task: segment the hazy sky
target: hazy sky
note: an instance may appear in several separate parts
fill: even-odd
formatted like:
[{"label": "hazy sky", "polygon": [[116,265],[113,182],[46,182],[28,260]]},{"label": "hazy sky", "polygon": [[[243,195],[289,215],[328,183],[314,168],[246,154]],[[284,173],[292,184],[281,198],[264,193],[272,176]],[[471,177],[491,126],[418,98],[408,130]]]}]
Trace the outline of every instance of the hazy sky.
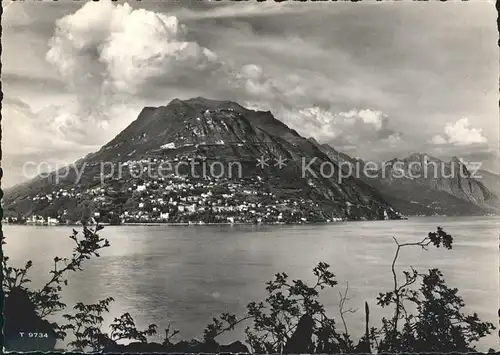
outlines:
[{"label": "hazy sky", "polygon": [[18,2],[4,2],[2,46],[3,118],[3,186],[9,186],[24,180],[22,168],[26,162],[70,163],[105,144],[136,118],[144,105],[164,105],[174,98],[185,99],[196,96],[234,100],[244,105],[272,111],[276,117],[306,136],[311,136],[351,155],[374,160],[388,159],[418,151],[446,158],[454,155],[484,160],[498,150],[499,132],[498,100],[499,62],[494,1],[445,2],[321,3],[191,2],[173,4],[154,2]]}]

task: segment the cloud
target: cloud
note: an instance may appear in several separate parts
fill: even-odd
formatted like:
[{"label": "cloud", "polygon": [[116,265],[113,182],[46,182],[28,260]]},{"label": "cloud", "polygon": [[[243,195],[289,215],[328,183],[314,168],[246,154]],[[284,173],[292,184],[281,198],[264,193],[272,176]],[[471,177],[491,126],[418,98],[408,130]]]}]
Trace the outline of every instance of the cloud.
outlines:
[{"label": "cloud", "polygon": [[[50,105],[40,110],[35,111],[27,103],[15,98],[5,97],[2,103],[2,127],[3,133],[2,138],[4,158],[24,160],[31,159],[63,159],[66,155],[69,163],[92,151],[98,150],[104,140],[113,138],[114,133],[106,130],[108,123],[88,115],[84,121],[74,113],[75,106],[66,106]],[[123,106],[115,106],[110,111],[111,115],[117,117],[110,121],[115,125],[119,125],[123,118],[128,122],[135,117],[136,113]]]},{"label": "cloud", "polygon": [[433,144],[440,145],[447,144],[447,140],[440,135],[437,135],[433,137],[431,141]]},{"label": "cloud", "polygon": [[306,137],[313,137],[323,143],[329,143],[341,149],[350,150],[354,150],[370,144],[373,148],[376,144],[380,149],[384,146],[396,146],[402,142],[402,135],[390,128],[389,117],[380,111],[368,109],[354,109],[344,112],[336,113],[331,109],[327,110],[316,106],[312,107],[307,107],[296,110],[284,110],[278,111],[277,116],[290,126]]},{"label": "cloud", "polygon": [[487,143],[487,138],[483,134],[481,129],[474,128],[470,127],[469,123],[468,118],[465,117],[460,119],[454,123],[447,123],[444,130],[444,136],[440,135],[437,135],[432,138],[431,142],[437,145],[442,145],[446,144],[457,145],[461,146],[465,145],[482,144]]},{"label": "cloud", "polygon": [[395,132],[387,137],[387,141],[390,147],[393,148],[399,147],[400,145],[404,143],[403,138],[403,134],[399,132]]},{"label": "cloud", "polygon": [[[231,99],[256,109],[271,110],[275,115],[306,135],[322,140],[348,146],[357,146],[366,142],[390,141],[392,145],[397,144],[401,138],[389,126],[388,117],[380,111],[368,109],[354,110],[337,114],[338,110],[331,106],[332,93],[324,88],[331,84],[322,80],[311,80],[307,72],[272,75],[261,65],[249,63],[240,66],[222,58],[216,53],[192,41],[187,41],[187,29],[176,17],[141,9],[133,9],[127,4],[119,5],[89,2],[77,11],[57,21],[56,32],[50,43],[51,48],[47,54],[47,60],[56,66],[65,80],[77,95],[80,108],[85,114],[105,121],[109,115],[106,111],[116,103],[118,96],[123,101],[133,101],[142,96],[164,98],[167,88],[182,88],[184,92],[194,93],[198,89],[198,95],[209,93],[212,98]],[[232,11],[232,9],[218,7],[216,11]]]},{"label": "cloud", "polygon": [[174,16],[141,9],[134,9],[126,3],[122,5],[89,2],[72,14],[57,20],[55,34],[49,43],[50,49],[46,56],[47,61],[55,66],[68,86],[76,95],[80,116],[91,115],[107,120],[107,109],[118,102],[135,101],[139,98],[160,99],[165,100],[165,93],[170,87],[192,92],[198,90],[200,95],[210,92],[209,96],[258,103],[259,107],[266,110],[281,107],[291,108],[307,98],[303,87],[304,79],[294,74],[277,78],[268,74],[262,66],[251,63],[240,66],[224,61],[214,52],[196,42],[187,40],[188,29]]},{"label": "cloud", "polygon": [[302,78],[292,74],[284,77],[274,78],[267,74],[261,66],[254,64],[247,64],[236,70],[232,69],[226,85],[229,90],[235,95],[244,100],[247,105],[251,106],[255,109],[266,110],[279,110],[279,109],[296,107],[309,102],[304,100],[309,96],[305,95]]},{"label": "cloud", "polygon": [[176,17],[141,9],[134,9],[126,3],[122,5],[115,5],[111,3],[88,2],[77,11],[58,20],[54,37],[49,41],[50,48],[46,57],[48,61],[56,66],[62,76],[73,90],[94,104],[105,96],[112,94],[122,94],[137,95],[155,80],[160,80],[165,83],[176,84],[188,73],[191,77],[202,76],[204,72],[212,72],[221,65],[214,53],[194,42],[185,41],[186,27],[180,24]]},{"label": "cloud", "polygon": [[239,18],[282,15],[286,13],[299,13],[304,11],[304,7],[300,4],[278,3],[273,2],[251,3],[224,3],[214,2],[211,7],[203,8],[202,11],[196,11],[186,8],[182,8],[177,11],[179,16],[185,19],[206,19]]},{"label": "cloud", "polygon": [[126,3],[122,5],[107,3],[88,2],[73,14],[67,15],[57,21],[55,33],[48,44],[50,48],[46,55],[47,61],[56,67],[64,81],[77,98],[72,114],[84,121],[91,115],[96,121],[109,119],[109,108],[124,102],[136,102],[143,98],[152,101],[161,100],[165,103],[169,89],[201,95],[211,92],[211,96],[218,96],[227,100],[231,96],[235,99],[259,102],[268,108],[268,103],[290,106],[294,99],[304,94],[297,85],[297,79],[292,76],[276,80],[267,75],[261,66],[253,64],[234,66],[220,59],[217,54],[193,41],[186,40],[188,31],[185,25],[181,24],[177,17],[142,9],[134,9]]},{"label": "cloud", "polygon": [[[51,84],[53,90],[24,81],[8,79],[17,83],[18,91],[11,85],[6,92],[21,96],[34,108],[51,98],[50,107],[32,113],[41,124],[40,139],[45,138],[44,130],[57,133],[60,140],[89,146],[104,144],[134,119],[144,105],[163,105],[175,97],[185,98],[199,96],[236,101],[246,106],[272,111],[275,116],[301,133],[352,151],[359,156],[390,148],[420,150],[436,125],[444,125],[447,119],[463,115],[479,118],[471,124],[482,127],[485,134],[493,143],[495,130],[478,120],[482,117],[490,117],[495,108],[485,103],[496,89],[485,84],[484,78],[491,78],[494,51],[478,40],[467,40],[469,53],[481,53],[472,57],[460,54],[464,47],[456,46],[456,36],[414,36],[398,24],[420,22],[426,17],[428,30],[434,34],[444,27],[471,33],[472,26],[483,35],[494,37],[495,31],[479,26],[467,16],[476,6],[458,17],[448,16],[445,25],[433,18],[443,14],[432,9],[425,17],[403,9],[378,8],[376,17],[370,7],[333,9],[319,5],[314,8],[290,3],[274,4],[238,4],[196,7],[139,3],[118,5],[109,1],[51,7],[50,16],[40,16],[43,7],[25,7],[28,15],[20,13],[8,20],[41,36],[39,45],[10,36],[13,43],[7,70],[25,77],[37,78],[44,82],[46,76],[63,80],[65,85]],[[19,68],[15,66],[18,56],[34,47],[32,58],[39,58],[51,35],[46,59],[59,73],[58,77],[38,60]],[[460,136],[455,123],[447,136],[446,131],[435,138],[439,148],[470,149],[468,145],[459,145]],[[45,144],[38,144],[36,135],[26,145],[42,149]],[[425,56],[437,48],[446,48],[440,56]],[[417,118],[425,115],[430,121],[423,127]],[[26,70],[32,67],[37,69],[38,76]],[[446,56],[457,59],[450,66]],[[444,99],[435,92],[446,92]],[[30,97],[25,96],[30,90],[35,93]],[[411,134],[402,136],[401,129]],[[136,8],[144,6],[152,11]],[[333,37],[323,33],[337,33]],[[75,99],[66,102],[69,95]],[[391,22],[386,18],[399,18]],[[482,64],[477,66],[478,56]]]},{"label": "cloud", "polygon": [[252,63],[244,65],[234,65],[218,56],[215,52],[193,41],[188,40],[188,28],[180,23],[178,17],[142,9],[133,9],[129,4],[117,5],[110,3],[88,2],[75,12],[60,19],[56,23],[55,34],[49,43],[50,49],[46,56],[47,61],[55,66],[70,88],[78,95],[84,106],[109,104],[109,97],[152,97],[166,87],[175,87],[209,89],[218,93],[234,92],[249,101],[279,102],[284,105],[289,105],[305,93],[299,84],[304,78],[292,75],[276,78],[266,73],[262,66]]},{"label": "cloud", "polygon": [[383,126],[387,126],[387,116],[380,111],[374,111],[369,109],[357,110],[354,109],[347,112],[342,112],[338,115],[349,119],[345,122],[354,123],[356,119],[360,119],[364,123],[368,125],[372,125],[377,130],[382,130]]},{"label": "cloud", "polygon": [[[97,147],[96,142],[88,141],[87,127],[83,127],[88,123],[80,121],[67,107],[51,105],[39,111],[35,111],[25,102],[14,98],[4,97],[2,104],[2,116],[9,119],[2,119],[2,125],[3,133],[2,140],[5,157],[20,157],[44,155],[50,155],[62,153],[74,150],[80,151]],[[94,134],[100,129],[97,125],[94,129],[90,129]]]},{"label": "cloud", "polygon": [[36,175],[37,167],[54,167],[71,163],[91,151],[98,149],[98,146],[89,144],[87,139],[78,139],[78,130],[67,127],[68,123],[64,123],[50,115],[33,111],[27,103],[14,98],[4,97],[2,104],[2,148],[3,152],[2,163],[4,174],[2,181],[3,186],[13,185]]},{"label": "cloud", "polygon": [[[189,80],[193,82],[217,72],[223,65],[214,53],[196,43],[184,40],[187,32],[185,26],[179,23],[176,17],[140,9],[134,10],[128,4],[116,5],[109,2],[89,2],[76,11],[57,20],[53,37],[49,41],[49,49],[46,55],[46,61],[55,67],[67,88],[74,95],[66,96],[63,101],[46,104],[42,109],[35,110],[26,103],[16,99],[4,100],[3,114],[9,120],[4,120],[5,134],[3,143],[5,155],[9,157],[10,164],[21,164],[29,160],[66,162],[70,163],[90,152],[97,150],[134,120],[142,108],[152,102],[143,99],[153,90],[168,87],[175,88],[183,81]],[[166,90],[158,90],[164,101]]]},{"label": "cloud", "polygon": [[469,128],[469,123],[468,118],[462,118],[454,124],[448,123],[445,128],[445,133],[448,138],[448,141],[453,144],[464,145],[479,143],[486,143],[487,139],[483,135],[481,129]]}]

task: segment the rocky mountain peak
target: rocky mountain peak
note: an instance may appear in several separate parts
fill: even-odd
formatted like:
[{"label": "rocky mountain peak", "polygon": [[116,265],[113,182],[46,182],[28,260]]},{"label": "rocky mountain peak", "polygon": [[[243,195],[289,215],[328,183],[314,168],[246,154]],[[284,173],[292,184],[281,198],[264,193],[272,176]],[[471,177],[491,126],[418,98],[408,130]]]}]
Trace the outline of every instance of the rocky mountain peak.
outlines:
[{"label": "rocky mountain peak", "polygon": [[402,161],[412,162],[415,161],[424,163],[433,162],[441,162],[441,160],[427,153],[423,152],[416,152],[411,154],[405,158],[402,159]]},{"label": "rocky mountain peak", "polygon": [[[453,157],[451,161],[447,162],[423,152],[416,152],[402,159],[395,158],[385,163],[384,168],[380,170],[380,179],[376,181],[370,180],[379,189],[383,192],[386,197],[404,212],[419,208],[426,213],[433,210],[437,213],[463,213],[463,211],[476,212],[482,209],[490,211],[498,209],[500,201],[481,181],[473,178],[464,163],[458,157]],[[411,202],[407,202],[409,195]],[[433,198],[441,201],[433,201]]]},{"label": "rocky mountain peak", "polygon": [[[220,189],[225,188],[223,195],[229,196],[233,190],[233,200],[226,201],[226,206],[252,200],[255,205],[276,206],[291,213],[313,215],[323,220],[332,219],[373,219],[398,218],[398,214],[374,189],[358,178],[351,176],[339,179],[340,168],[337,161],[333,161],[320,148],[274,117],[270,111],[258,111],[247,109],[232,101],[221,101],[198,97],[185,100],[177,98],[171,101],[165,106],[143,108],[136,120],[97,152],[81,161],[89,167],[85,170],[78,188],[81,195],[91,195],[92,186],[100,179],[99,168],[100,163],[125,163],[130,167],[139,162],[153,162],[157,167],[160,163],[215,162],[224,166],[238,161],[242,167],[242,178],[235,176],[220,179],[217,185]],[[133,193],[139,184],[135,177],[125,171],[122,177],[112,181],[114,190],[118,192],[132,213],[139,211],[138,193]],[[190,183],[204,193],[214,187],[200,181],[200,167],[192,177],[186,177],[182,184]],[[35,198],[40,191],[50,190],[49,184],[40,183],[38,189],[23,189]],[[141,178],[153,187],[167,183],[156,178],[153,175]],[[322,174],[320,167],[323,162],[331,165],[329,177]],[[17,197],[13,196],[7,203],[18,206],[16,201],[23,201],[22,191]],[[265,156],[266,165],[260,168],[257,162]],[[163,200],[168,192],[155,190]],[[303,161],[313,161],[304,172]],[[47,205],[40,205],[40,212],[48,211]],[[276,166],[276,161],[286,161],[284,165]],[[110,201],[109,207],[121,207]]]}]

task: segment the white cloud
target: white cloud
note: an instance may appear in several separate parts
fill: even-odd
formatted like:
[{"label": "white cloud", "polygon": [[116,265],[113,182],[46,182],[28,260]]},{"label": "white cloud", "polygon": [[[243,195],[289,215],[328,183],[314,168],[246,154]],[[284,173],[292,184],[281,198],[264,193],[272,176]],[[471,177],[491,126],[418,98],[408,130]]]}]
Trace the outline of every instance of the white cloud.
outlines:
[{"label": "white cloud", "polygon": [[288,108],[300,106],[308,96],[305,94],[302,79],[296,75],[292,74],[278,78],[269,76],[261,66],[254,64],[247,64],[238,69],[234,69],[227,66],[228,77],[222,79],[219,87],[224,86],[234,94],[240,98],[244,98],[248,105],[256,109],[275,111],[284,107]]},{"label": "white cloud", "polygon": [[[176,17],[141,9],[134,9],[126,3],[122,5],[107,3],[88,2],[73,14],[64,17],[57,21],[55,34],[49,43],[50,47],[46,57],[48,61],[56,66],[63,77],[74,91],[91,99],[91,103],[109,93],[139,94],[150,81],[160,79],[164,82],[176,83],[188,72],[190,76],[200,75],[207,70],[212,71],[221,65],[214,53],[196,43],[185,40],[186,32],[185,26],[181,25]],[[87,90],[93,88],[94,95],[89,96]]]},{"label": "white cloud", "polygon": [[[6,97],[2,103],[2,128],[4,133],[2,138],[4,158],[15,159],[25,159],[31,156],[35,159],[41,158],[62,159],[67,155],[68,164],[81,157],[83,153],[87,153],[99,149],[103,140],[109,140],[114,137],[115,132],[109,130],[106,122],[91,115],[86,116],[84,120],[74,112],[75,106],[69,105],[59,106],[53,105],[47,106],[41,110],[35,111],[26,103],[20,100]],[[111,121],[113,125],[118,126],[131,121],[136,115],[136,110],[131,110],[125,106],[114,106],[110,111],[110,115],[114,117]]]},{"label": "white cloud", "polygon": [[395,148],[399,146],[399,145],[403,143],[402,135],[399,133],[393,133],[395,134],[391,134],[387,139],[387,141],[389,145],[391,148]]},{"label": "white cloud", "polygon": [[[71,122],[63,122],[60,118],[55,119],[51,115],[35,112],[24,102],[6,97],[2,103],[2,132],[2,148],[3,152],[2,165],[4,169],[3,186],[13,185],[36,175],[38,167],[47,168],[48,166],[55,168],[56,164],[60,166],[71,163],[75,160],[90,152],[98,149],[98,145],[90,145],[86,136],[80,136],[78,130],[70,129]],[[27,170],[23,172],[23,166],[27,166]]]},{"label": "white cloud", "polygon": [[142,9],[134,9],[126,3],[122,5],[107,3],[88,2],[73,14],[65,16],[57,21],[55,34],[49,43],[50,49],[46,55],[47,61],[55,66],[77,98],[76,106],[72,114],[85,120],[89,115],[107,122],[109,118],[109,108],[121,102],[135,102],[142,97],[169,99],[164,94],[167,89],[192,88],[201,95],[209,91],[214,95],[227,96],[233,95],[235,99],[260,102],[261,107],[269,109],[277,104],[289,106],[304,94],[295,75],[278,79],[269,77],[261,66],[250,64],[239,67],[230,65],[219,58],[217,54],[195,42],[186,40],[187,28],[179,22],[177,17]]},{"label": "white cloud", "polygon": [[437,135],[433,137],[431,141],[432,143],[438,145],[442,145],[447,143],[447,140],[440,135]]},{"label": "white cloud", "polygon": [[[128,4],[116,5],[109,2],[88,2],[75,12],[56,21],[54,36],[50,40],[46,60],[57,69],[62,79],[73,94],[73,99],[48,103],[37,111],[21,100],[5,98],[2,110],[4,131],[3,147],[5,152],[3,164],[11,167],[11,174],[19,173],[20,166],[29,160],[41,162],[72,162],[90,152],[97,150],[136,118],[142,107],[153,104],[140,98],[147,95],[148,90],[159,90],[163,100],[168,100],[169,96],[164,97],[162,89],[166,87],[175,88],[179,83],[191,80],[196,83],[207,80],[211,74],[227,89],[238,88],[240,78],[246,82],[238,92],[251,92],[252,96],[259,97],[267,92],[264,76],[261,68],[248,66],[235,74],[210,50],[185,39],[187,31],[176,17],[141,9],[134,10]],[[22,176],[12,177],[5,176],[4,184],[22,181]],[[263,93],[257,92],[261,85]]]},{"label": "white cloud", "polygon": [[447,123],[444,130],[444,137],[441,135],[437,135],[432,138],[431,142],[438,145],[450,144],[453,145],[463,145],[482,144],[487,143],[487,139],[483,134],[481,129],[470,127],[469,123],[468,118],[465,117],[460,119],[454,123]]},{"label": "white cloud", "polygon": [[292,73],[277,77],[270,76],[261,65],[247,64],[240,67],[231,65],[219,58],[217,54],[193,42],[185,41],[187,30],[176,17],[141,9],[134,10],[127,4],[119,5],[89,2],[74,13],[58,20],[55,35],[51,40],[47,60],[56,66],[68,84],[77,93],[80,116],[76,113],[70,117],[86,116],[79,119],[85,122],[91,116],[91,122],[109,122],[109,108],[114,106],[119,98],[129,102],[148,92],[162,93],[165,88],[190,83],[200,88],[201,94],[207,89],[225,99],[231,98],[262,110],[270,110],[295,128],[300,128],[303,133],[327,141],[352,139],[351,144],[387,139],[394,132],[388,128],[387,116],[381,112],[369,109],[353,110],[347,113],[333,114],[331,110],[327,110],[312,106],[309,98],[323,91],[323,86],[304,87],[309,80]]},{"label": "white cloud", "polygon": [[265,75],[263,70],[259,65],[249,64],[242,67],[239,73],[236,73],[236,78],[243,81],[244,88],[249,95],[253,97],[266,97],[271,100],[273,100],[276,93],[275,85],[274,87],[272,80]]},{"label": "white cloud", "polygon": [[486,143],[487,139],[483,135],[481,129],[478,129],[469,127],[469,123],[468,118],[462,118],[454,124],[448,123],[445,128],[445,133],[448,137],[449,142],[453,144],[464,145],[479,143]]},{"label": "white cloud", "polygon": [[360,110],[357,115],[362,119],[364,123],[368,124],[372,124],[374,125],[376,129],[380,130],[382,127],[383,122],[383,118],[387,116],[382,114],[383,113],[379,111],[365,110]]},{"label": "white cloud", "polygon": [[36,154],[47,149],[62,150],[67,149],[72,143],[68,140],[58,131],[57,122],[45,119],[48,117],[38,115],[24,102],[16,99],[4,98],[2,105],[2,115],[4,118],[2,121],[3,136],[2,137],[3,148],[6,156],[12,156],[30,154]]},{"label": "white cloud", "polygon": [[389,146],[394,147],[402,142],[401,135],[391,129],[387,115],[379,111],[368,109],[359,110],[355,109],[345,112],[336,113],[331,110],[326,110],[319,107],[305,107],[295,110],[289,110],[283,109],[277,112],[276,116],[301,134],[307,137],[313,137],[321,142],[331,144],[340,149],[352,150],[356,147],[366,146],[368,144],[381,146]]},{"label": "white cloud", "polygon": [[[365,124],[373,125],[375,129],[379,130],[382,129],[384,122],[388,117],[380,111],[373,110],[367,109],[357,110],[353,109],[347,112],[342,112],[338,115],[350,119],[361,119]],[[355,123],[355,120],[349,120],[345,122],[350,123]]]},{"label": "white cloud", "polygon": [[142,107],[152,103],[140,98],[144,91],[152,88],[151,83],[159,80],[173,87],[187,75],[198,80],[205,73],[217,72],[221,64],[215,54],[193,42],[185,41],[186,28],[175,17],[144,10],[133,10],[128,4],[115,5],[110,2],[88,2],[72,14],[63,17],[57,21],[54,35],[49,42],[49,50],[46,54],[47,61],[57,69],[72,95],[66,96],[63,101],[48,102],[41,108],[36,110],[21,100],[5,98],[2,106],[4,135],[3,140],[4,155],[3,164],[11,169],[2,182],[7,185],[24,180],[19,168],[27,161],[47,162],[70,163],[99,148],[110,140],[136,118]]}]

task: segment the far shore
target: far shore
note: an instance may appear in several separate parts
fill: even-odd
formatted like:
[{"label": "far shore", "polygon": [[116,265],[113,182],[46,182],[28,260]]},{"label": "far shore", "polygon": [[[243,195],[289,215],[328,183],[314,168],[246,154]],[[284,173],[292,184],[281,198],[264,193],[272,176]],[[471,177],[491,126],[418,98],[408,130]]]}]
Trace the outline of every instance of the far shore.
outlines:
[{"label": "far shore", "polygon": [[[158,222],[146,222],[126,223],[116,224],[104,223],[99,223],[99,225],[104,226],[118,226],[116,227],[125,226],[206,226],[229,225],[316,225],[323,224],[342,223],[348,221],[333,221],[329,222],[315,222],[295,223],[277,222],[257,223],[235,222],[233,223],[229,222],[207,223],[201,223],[195,222],[191,223],[187,222],[164,222],[166,223]],[[30,224],[2,223],[2,225],[16,225],[25,226],[48,227],[81,227],[83,224],[56,224],[52,225]],[[96,224],[88,224],[85,226],[91,227],[96,226]]]},{"label": "far shore", "polygon": [[[134,226],[138,227],[153,226],[221,226],[244,225],[267,225],[265,226],[274,225],[314,225],[337,224],[349,222],[367,222],[369,221],[376,222],[404,220],[427,217],[442,217],[446,218],[451,217],[480,217],[476,215],[466,216],[456,216],[435,215],[431,216],[406,216],[400,219],[374,220],[349,220],[333,221],[311,222],[301,222],[297,223],[283,222],[267,222],[263,223],[237,222],[232,223],[228,222],[206,223],[192,222],[130,222],[118,224],[112,224],[103,222],[98,225],[105,226]],[[31,224],[9,223],[2,222],[2,225],[37,226],[35,227],[81,227],[82,223],[60,224],[45,225],[37,224]],[[481,215],[481,217],[495,217],[495,215]],[[88,227],[96,226],[96,224],[87,224]]]}]

